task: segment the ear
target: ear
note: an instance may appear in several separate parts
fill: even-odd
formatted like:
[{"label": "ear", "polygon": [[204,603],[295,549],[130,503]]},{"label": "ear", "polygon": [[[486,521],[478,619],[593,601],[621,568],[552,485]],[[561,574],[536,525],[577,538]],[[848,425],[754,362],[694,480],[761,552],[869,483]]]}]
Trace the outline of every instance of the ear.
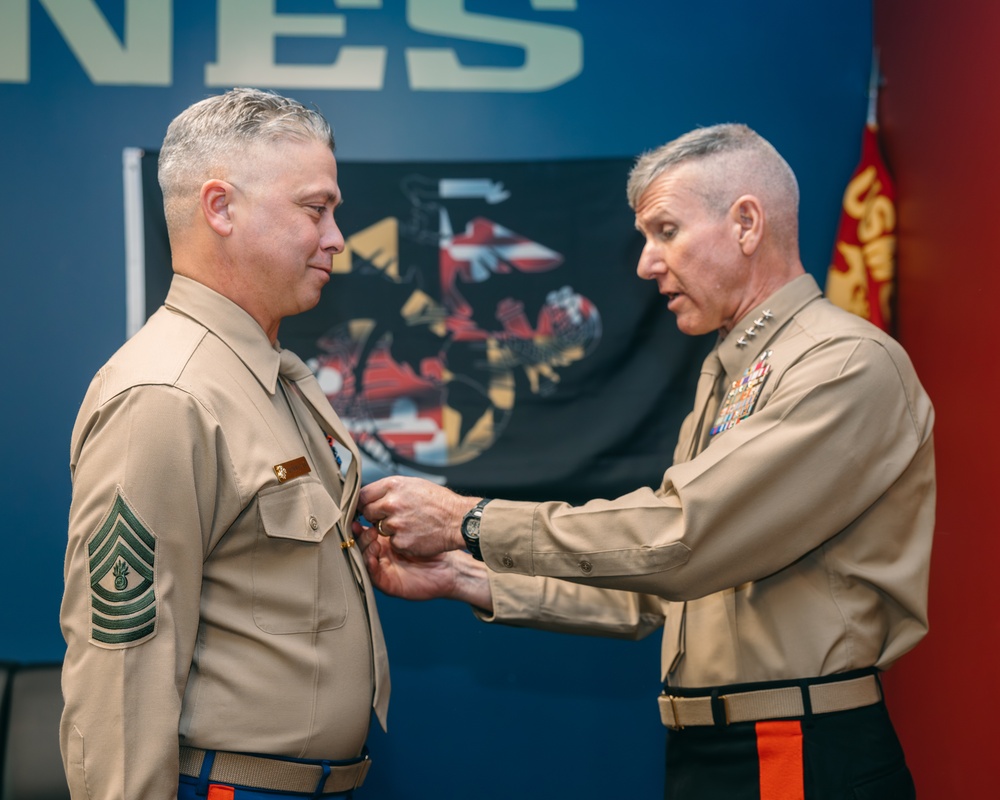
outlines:
[{"label": "ear", "polygon": [[203,216],[211,229],[221,236],[229,236],[233,228],[231,205],[234,198],[234,187],[226,181],[213,179],[206,182],[202,187],[200,193],[200,205]]},{"label": "ear", "polygon": [[752,256],[760,245],[763,237],[764,219],[763,209],[760,200],[752,195],[744,195],[737,199],[731,208],[734,223],[737,229],[739,246],[745,256]]}]

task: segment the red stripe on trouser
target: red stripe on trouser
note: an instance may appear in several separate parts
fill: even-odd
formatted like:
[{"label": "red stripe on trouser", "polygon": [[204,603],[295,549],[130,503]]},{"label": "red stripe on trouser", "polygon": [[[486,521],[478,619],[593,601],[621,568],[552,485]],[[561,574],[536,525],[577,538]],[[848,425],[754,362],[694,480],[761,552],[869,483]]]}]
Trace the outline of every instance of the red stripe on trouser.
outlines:
[{"label": "red stripe on trouser", "polygon": [[764,721],[756,723],[756,732],[759,766],[760,800],[804,800],[804,785],[801,723],[794,721]]},{"label": "red stripe on trouser", "polygon": [[208,789],[207,800],[233,800],[235,792],[234,788],[232,787],[216,784],[210,784]]}]

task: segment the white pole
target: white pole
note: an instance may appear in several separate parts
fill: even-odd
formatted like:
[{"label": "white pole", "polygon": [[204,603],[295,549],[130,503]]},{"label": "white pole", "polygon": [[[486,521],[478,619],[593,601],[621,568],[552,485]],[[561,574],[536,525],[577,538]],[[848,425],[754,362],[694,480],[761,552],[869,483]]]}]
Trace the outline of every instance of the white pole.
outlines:
[{"label": "white pole", "polygon": [[137,332],[145,322],[145,256],[141,162],[144,153],[143,149],[130,147],[123,150],[123,170],[126,276],[126,338],[129,338]]}]

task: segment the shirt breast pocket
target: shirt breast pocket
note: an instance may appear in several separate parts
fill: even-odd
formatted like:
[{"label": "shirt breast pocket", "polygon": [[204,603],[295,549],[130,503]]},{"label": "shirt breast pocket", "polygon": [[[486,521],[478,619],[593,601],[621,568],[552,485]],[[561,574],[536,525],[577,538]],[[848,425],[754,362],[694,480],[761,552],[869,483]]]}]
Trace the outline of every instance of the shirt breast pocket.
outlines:
[{"label": "shirt breast pocket", "polygon": [[319,481],[310,478],[262,490],[258,495],[258,525],[253,557],[253,615],[255,623],[261,630],[273,634],[308,633],[339,628],[345,624],[348,610],[346,584],[350,580],[349,569],[343,557],[336,528],[341,516],[340,508]]}]

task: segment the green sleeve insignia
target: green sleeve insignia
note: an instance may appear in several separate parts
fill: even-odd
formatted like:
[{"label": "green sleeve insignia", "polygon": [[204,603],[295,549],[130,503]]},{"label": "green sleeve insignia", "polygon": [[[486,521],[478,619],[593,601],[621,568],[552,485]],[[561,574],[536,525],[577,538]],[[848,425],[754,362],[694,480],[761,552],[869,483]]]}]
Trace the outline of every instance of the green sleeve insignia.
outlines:
[{"label": "green sleeve insignia", "polygon": [[91,638],[93,643],[118,648],[139,644],[155,635],[157,607],[154,582],[156,538],[143,524],[125,500],[119,487],[108,516],[88,542],[88,549],[91,595]]}]

